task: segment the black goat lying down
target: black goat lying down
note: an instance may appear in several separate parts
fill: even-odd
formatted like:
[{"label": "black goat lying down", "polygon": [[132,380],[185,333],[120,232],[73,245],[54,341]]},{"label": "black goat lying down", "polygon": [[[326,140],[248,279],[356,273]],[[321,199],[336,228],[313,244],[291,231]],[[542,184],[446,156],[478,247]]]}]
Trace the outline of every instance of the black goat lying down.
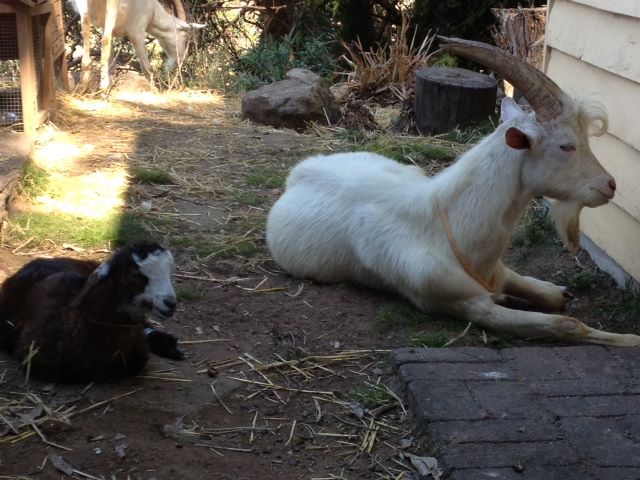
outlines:
[{"label": "black goat lying down", "polygon": [[68,258],[38,259],[30,262],[6,280],[0,289],[0,346],[25,364],[30,364],[31,375],[42,380],[62,382],[100,380],[139,373],[148,360],[149,351],[161,356],[176,359],[183,358],[174,336],[154,329],[146,322],[148,313],[163,320],[172,316],[176,306],[176,297],[172,284],[173,258],[170,252],[154,242],[140,241],[125,246],[103,263]]}]

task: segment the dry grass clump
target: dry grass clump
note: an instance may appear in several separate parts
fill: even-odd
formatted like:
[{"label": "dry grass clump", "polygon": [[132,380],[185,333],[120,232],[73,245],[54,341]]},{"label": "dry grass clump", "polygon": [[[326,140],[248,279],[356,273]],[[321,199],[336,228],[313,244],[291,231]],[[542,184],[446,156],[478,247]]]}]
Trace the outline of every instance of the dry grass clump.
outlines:
[{"label": "dry grass clump", "polygon": [[347,85],[348,90],[360,98],[379,98],[391,95],[401,101],[407,97],[408,93],[413,87],[416,69],[427,66],[435,52],[430,51],[436,35],[427,35],[420,44],[416,46],[416,35],[415,31],[409,42],[409,20],[407,15],[403,14],[402,23],[398,32],[388,45],[380,46],[375,50],[365,51],[361,43],[357,42],[351,45],[343,44],[347,52],[342,58],[351,68],[350,72],[345,73],[346,79],[343,83]]}]

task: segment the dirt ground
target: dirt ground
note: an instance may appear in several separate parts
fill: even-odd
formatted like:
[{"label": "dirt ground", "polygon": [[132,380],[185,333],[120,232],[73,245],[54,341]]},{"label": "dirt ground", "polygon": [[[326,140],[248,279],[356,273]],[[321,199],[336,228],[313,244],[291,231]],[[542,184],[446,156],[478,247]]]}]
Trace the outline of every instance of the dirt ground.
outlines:
[{"label": "dirt ground", "polygon": [[[419,313],[396,295],[345,285],[322,285],[290,278],[270,259],[263,240],[264,216],[281,191],[281,183],[269,178],[282,178],[291,165],[309,153],[353,148],[336,132],[312,128],[307,134],[256,126],[239,119],[237,102],[201,92],[159,100],[149,96],[111,98],[119,110],[88,98],[77,104],[70,100],[54,122],[58,130],[38,148],[63,136],[83,153],[57,167],[69,177],[118,168],[141,168],[157,168],[170,172],[174,183],[163,185],[129,181],[124,208],[141,218],[150,236],[172,248],[177,259],[176,288],[182,299],[174,319],[165,323],[166,330],[180,337],[187,359],[180,362],[152,357],[143,376],[104,384],[47,385],[34,381],[27,384],[12,359],[1,357],[0,478],[210,479],[418,479],[406,453],[437,457],[437,447],[412,429],[411,414],[397,397],[388,359],[390,349],[411,345],[438,346],[462,333],[467,323]],[[584,252],[574,260],[542,226],[543,239],[534,246],[523,244],[510,250],[507,262],[521,272],[569,285],[575,297],[569,307],[571,313],[591,324],[616,331],[639,331],[627,297],[618,291],[607,277],[599,274]],[[82,251],[57,241],[33,243],[6,241],[0,253],[0,269],[5,275],[35,256],[81,255],[99,257],[106,255],[101,249]],[[497,346],[528,343],[473,329],[453,344]]]}]

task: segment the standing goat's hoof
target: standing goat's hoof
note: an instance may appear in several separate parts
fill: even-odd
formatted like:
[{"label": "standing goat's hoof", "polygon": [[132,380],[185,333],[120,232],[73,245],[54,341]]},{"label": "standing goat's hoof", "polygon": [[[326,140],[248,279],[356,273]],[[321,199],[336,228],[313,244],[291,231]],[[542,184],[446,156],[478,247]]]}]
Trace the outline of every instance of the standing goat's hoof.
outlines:
[{"label": "standing goat's hoof", "polygon": [[152,353],[158,356],[175,360],[183,360],[185,357],[183,352],[177,346],[178,339],[173,335],[147,327],[145,330],[148,339],[149,347]]}]

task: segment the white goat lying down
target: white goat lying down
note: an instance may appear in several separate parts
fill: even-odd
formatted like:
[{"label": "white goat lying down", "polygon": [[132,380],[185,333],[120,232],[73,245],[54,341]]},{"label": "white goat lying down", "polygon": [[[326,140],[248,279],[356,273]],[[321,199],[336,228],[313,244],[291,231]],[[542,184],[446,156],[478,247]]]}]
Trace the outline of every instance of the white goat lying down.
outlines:
[{"label": "white goat lying down", "polygon": [[71,0],[81,17],[83,41],[82,78],[81,84],[85,90],[90,81],[91,68],[90,47],[91,25],[103,28],[101,59],[101,79],[100,88],[105,89],[111,86],[110,69],[112,50],[112,36],[127,37],[132,43],[144,74],[149,77],[151,73],[151,67],[145,46],[145,40],[147,33],[157,39],[167,56],[164,67],[169,72],[177,62],[181,63],[186,55],[187,51],[188,32],[194,29],[202,28],[206,25],[185,22],[168,13],[157,0]]},{"label": "white goat lying down", "polygon": [[292,275],[327,282],[355,281],[369,286],[390,288],[404,295],[421,309],[445,312],[462,317],[478,325],[522,337],[553,337],[564,340],[628,346],[640,344],[640,336],[598,331],[569,316],[511,309],[508,304],[552,312],[565,309],[565,288],[530,277],[521,276],[503,265],[501,258],[524,211],[534,195],[543,195],[555,200],[553,207],[557,230],[568,248],[575,253],[579,247],[578,217],[582,206],[598,207],[614,197],[615,182],[592,154],[587,138],[589,131],[602,134],[608,126],[603,109],[574,101],[542,73],[501,50],[485,44],[457,39],[445,39],[444,49],[477,61],[499,73],[522,91],[535,112],[525,113],[510,99],[504,99],[501,109],[503,123],[493,133],[461,157],[456,163],[431,179],[418,168],[401,164],[377,154],[362,152],[317,156],[304,160],[290,172],[283,196],[275,203],[268,217],[266,239],[274,259]]}]

